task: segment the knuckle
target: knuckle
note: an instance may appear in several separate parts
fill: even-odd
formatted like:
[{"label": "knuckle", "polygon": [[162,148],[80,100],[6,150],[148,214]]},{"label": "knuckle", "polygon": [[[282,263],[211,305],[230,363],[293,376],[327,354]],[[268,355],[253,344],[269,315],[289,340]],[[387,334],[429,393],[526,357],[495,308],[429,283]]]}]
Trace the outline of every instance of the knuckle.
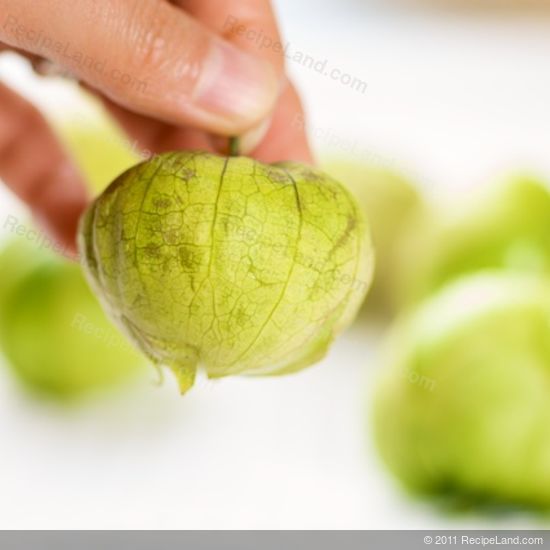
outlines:
[{"label": "knuckle", "polygon": [[7,109],[5,113],[2,108],[2,120],[0,124],[0,151],[3,151],[13,144],[19,142],[26,136],[41,133],[45,122],[39,111],[34,107],[28,104],[26,104],[14,109]]},{"label": "knuckle", "polygon": [[[135,89],[133,95],[155,96],[160,91],[165,93],[166,83],[178,83],[177,94],[183,96],[191,96],[201,74],[203,59],[210,46],[210,37],[188,17],[168,3],[136,2],[131,8],[123,24],[122,41],[129,45],[121,55],[120,68],[131,77],[132,81],[147,82],[147,91],[142,93]],[[110,83],[118,93],[127,94],[122,80]]]},{"label": "knuckle", "polygon": [[127,57],[124,61],[130,69],[140,73],[151,71],[160,63],[165,55],[172,24],[165,10],[152,2],[143,2],[136,5],[128,19],[126,31],[127,35],[127,43],[132,45],[127,51]]}]

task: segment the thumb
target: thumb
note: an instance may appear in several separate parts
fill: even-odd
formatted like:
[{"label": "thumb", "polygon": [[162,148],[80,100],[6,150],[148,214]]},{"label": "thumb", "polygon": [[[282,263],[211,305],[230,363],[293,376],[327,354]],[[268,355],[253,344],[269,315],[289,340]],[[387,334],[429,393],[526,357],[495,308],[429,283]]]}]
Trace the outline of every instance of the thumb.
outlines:
[{"label": "thumb", "polygon": [[275,69],[267,62],[234,46],[200,24],[183,11],[162,0],[103,0],[99,2],[92,0],[56,0],[54,11],[49,3],[32,0],[0,0],[4,20],[0,24],[0,40],[11,45],[45,57],[57,63],[120,105],[136,112],[177,125],[189,125],[223,135],[240,134],[259,123],[275,105],[279,87]]}]

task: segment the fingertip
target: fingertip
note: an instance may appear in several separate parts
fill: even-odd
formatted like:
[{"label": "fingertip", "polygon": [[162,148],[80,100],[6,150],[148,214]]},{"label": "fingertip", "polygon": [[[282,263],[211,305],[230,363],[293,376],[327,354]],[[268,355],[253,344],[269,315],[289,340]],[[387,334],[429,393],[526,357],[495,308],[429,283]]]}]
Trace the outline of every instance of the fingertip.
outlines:
[{"label": "fingertip", "polygon": [[260,144],[251,152],[251,156],[267,162],[294,161],[314,165],[315,161],[308,141],[306,117],[298,94],[295,87],[288,81],[282,92],[271,120],[271,124]]},{"label": "fingertip", "polygon": [[193,105],[211,119],[216,132],[226,136],[240,134],[260,124],[274,108],[279,92],[279,80],[274,67],[268,62],[220,40],[214,40],[212,48],[204,64],[203,72],[192,97]]}]

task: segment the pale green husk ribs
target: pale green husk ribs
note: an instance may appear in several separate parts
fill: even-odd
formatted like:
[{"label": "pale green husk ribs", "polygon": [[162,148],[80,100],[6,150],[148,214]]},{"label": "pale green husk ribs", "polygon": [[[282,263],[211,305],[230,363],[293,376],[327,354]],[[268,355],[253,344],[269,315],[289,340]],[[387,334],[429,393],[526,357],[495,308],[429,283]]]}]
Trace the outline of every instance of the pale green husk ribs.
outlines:
[{"label": "pale green husk ribs", "polygon": [[351,322],[367,291],[372,278],[373,256],[368,230],[354,199],[338,182],[309,167],[294,163],[266,165],[245,157],[222,157],[205,153],[179,152],[160,155],[125,172],[95,201],[82,218],[79,244],[85,272],[109,313],[137,345],[156,364],[169,366],[176,374],[183,392],[192,386],[198,365],[203,367],[210,378],[236,374],[262,375],[290,373],[312,364],[324,356],[335,335]]}]

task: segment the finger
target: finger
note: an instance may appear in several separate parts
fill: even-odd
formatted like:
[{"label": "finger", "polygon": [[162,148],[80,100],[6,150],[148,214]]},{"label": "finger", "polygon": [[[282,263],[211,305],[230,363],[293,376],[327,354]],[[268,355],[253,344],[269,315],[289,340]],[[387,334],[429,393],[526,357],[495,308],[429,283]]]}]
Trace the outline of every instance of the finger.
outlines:
[{"label": "finger", "polygon": [[[293,85],[287,82],[272,117],[264,138],[251,152],[252,156],[267,163],[285,160],[293,160],[310,164],[314,163],[306,135],[306,121],[300,99]],[[125,110],[114,104],[106,102],[106,106],[110,113],[114,115],[125,131],[136,139],[138,152],[144,158],[167,151],[186,150],[217,151],[228,154],[228,139],[219,137],[215,139],[203,132],[191,129],[172,128],[160,123],[155,123]],[[247,153],[246,146],[241,139],[240,148],[242,154]]]},{"label": "finger", "polygon": [[237,48],[200,24],[180,9],[162,0],[105,0],[98,2],[93,0],[42,2],[34,0],[0,0],[0,12],[7,14],[0,28],[0,40],[48,58],[65,67],[118,104],[134,111],[178,125],[190,125],[224,135],[239,134],[258,123],[271,109],[277,97],[277,75],[270,64]]},{"label": "finger", "polygon": [[[242,50],[264,59],[274,66],[280,82],[284,80],[284,61],[283,48],[275,15],[272,8],[272,3],[268,0],[218,0],[214,2],[199,0],[171,0],[174,4],[184,9],[198,21]],[[243,153],[250,153],[263,139],[270,124],[269,116],[247,132],[240,135],[241,149]],[[214,138],[214,143],[219,143],[225,146],[225,142]]]},{"label": "finger", "polygon": [[0,83],[0,177],[16,195],[28,204],[37,218],[60,244],[63,249],[72,252],[76,250],[75,242],[76,230],[79,217],[87,203],[86,188],[80,176],[65,154],[53,133],[38,110],[8,88]]},{"label": "finger", "polygon": [[304,162],[310,164],[315,164],[309,145],[306,132],[307,127],[304,111],[298,94],[295,88],[291,83],[287,82],[272,118],[270,127],[259,145],[251,152],[251,156],[266,162],[291,161]]},{"label": "finger", "polygon": [[172,0],[172,3],[184,9],[197,20],[214,32],[241,49],[264,59],[272,64],[276,69],[278,76],[282,77],[284,66],[283,47],[275,15],[273,11],[271,0],[219,0],[212,2],[201,0]]},{"label": "finger", "polygon": [[[192,128],[177,128],[155,121],[143,116],[132,113],[112,102],[104,99],[103,103],[110,114],[114,117],[125,132],[134,138],[137,152],[143,158],[149,158],[156,154],[175,150],[214,151],[208,135],[203,131]],[[226,142],[229,138],[224,138]]]},{"label": "finger", "polygon": [[[174,4],[184,9],[206,26],[240,48],[267,60],[275,67],[282,83],[280,101],[275,112],[258,126],[241,136],[241,151],[245,154],[252,153],[269,161],[290,160],[301,160],[309,163],[313,162],[306,135],[305,118],[298,95],[292,86],[282,89],[283,86],[288,86],[283,75],[285,62],[284,47],[270,0],[218,0],[214,2],[206,2],[202,0],[172,0]],[[224,150],[226,142],[214,137],[213,142],[217,150]]]}]

